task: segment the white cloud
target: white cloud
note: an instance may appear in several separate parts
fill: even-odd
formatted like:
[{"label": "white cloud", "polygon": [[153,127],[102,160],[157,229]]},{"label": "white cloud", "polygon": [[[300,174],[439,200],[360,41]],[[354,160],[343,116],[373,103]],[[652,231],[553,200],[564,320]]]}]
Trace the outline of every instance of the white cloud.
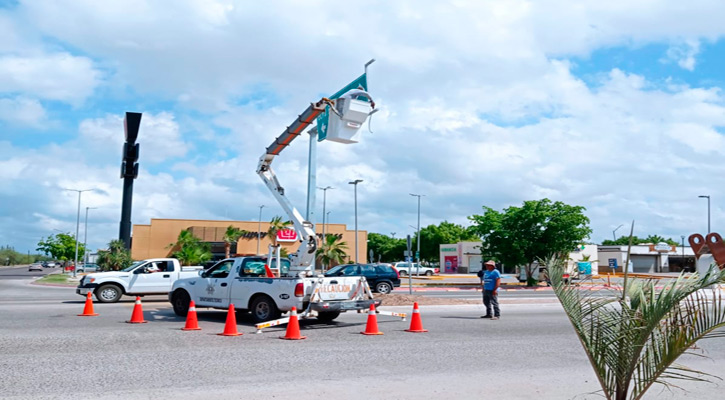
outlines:
[{"label": "white cloud", "polygon": [[35,99],[18,97],[14,98],[0,98],[0,120],[4,120],[11,123],[24,125],[34,127],[41,127],[47,118],[45,110],[41,103]]},{"label": "white cloud", "polygon": [[666,55],[669,60],[677,62],[680,67],[689,71],[694,71],[696,63],[695,57],[697,56],[700,50],[700,45],[699,41],[691,40],[682,44],[671,46],[667,51]]},{"label": "white cloud", "polygon": [[85,57],[78,57],[65,53],[56,53],[52,54],[42,54],[35,56],[19,56],[7,55],[0,58],[0,92],[13,93],[21,93],[43,99],[63,101],[78,104],[91,95],[99,82],[100,74],[94,67],[92,61]]}]

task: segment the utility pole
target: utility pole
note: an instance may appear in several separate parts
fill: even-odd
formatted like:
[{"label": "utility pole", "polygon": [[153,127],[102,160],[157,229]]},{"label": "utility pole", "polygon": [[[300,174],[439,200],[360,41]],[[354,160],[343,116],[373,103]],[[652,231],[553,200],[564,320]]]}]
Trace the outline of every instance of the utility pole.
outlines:
[{"label": "utility pole", "polygon": [[84,228],[84,265],[87,264],[88,259],[87,254],[88,256],[87,245],[87,231],[88,211],[90,209],[96,209],[96,207],[86,207],[85,219]]},{"label": "utility pole", "polygon": [[323,220],[322,225],[323,223],[322,229],[323,233],[322,236],[322,240],[324,244],[325,238],[326,240],[325,235],[326,213],[326,191],[329,189],[335,189],[331,186],[327,186],[323,188],[317,186],[317,189],[323,190]]},{"label": "utility pole", "polygon": [[260,255],[260,251],[261,231],[261,224],[262,210],[265,206],[260,204],[259,209],[258,229],[258,237],[256,255],[258,256]]},{"label": "utility pole", "polygon": [[707,200],[708,220],[708,224],[707,222],[708,228],[708,234],[711,233],[711,226],[710,221],[711,223],[710,214],[710,195],[700,195],[699,198],[706,198]]},{"label": "utility pole", "polygon": [[418,198],[418,207],[417,228],[417,246],[416,257],[416,261],[420,266],[420,205],[421,197],[423,197],[426,195],[414,194],[411,193],[410,195]]},{"label": "utility pole", "polygon": [[79,232],[79,228],[81,197],[82,192],[91,191],[94,189],[85,189],[81,190],[77,189],[67,189],[67,188],[63,190],[70,191],[74,191],[78,193],[77,221],[75,240],[76,241],[75,246],[75,253],[74,262],[73,275],[74,279],[76,277],[76,273],[78,261],[78,246],[79,242],[78,240]]},{"label": "utility pole", "polygon": [[354,185],[354,207],[355,241],[355,263],[358,263],[358,230],[357,207],[357,185],[364,181],[360,179],[355,180],[347,183]]}]

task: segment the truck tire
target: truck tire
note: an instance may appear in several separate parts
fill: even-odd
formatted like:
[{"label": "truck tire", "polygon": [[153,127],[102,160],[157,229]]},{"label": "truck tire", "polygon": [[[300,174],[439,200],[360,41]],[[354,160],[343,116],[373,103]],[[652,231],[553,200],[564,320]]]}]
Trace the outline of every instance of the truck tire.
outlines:
[{"label": "truck tire", "polygon": [[392,285],[388,282],[380,282],[375,285],[375,291],[382,294],[389,294],[392,290]]},{"label": "truck tire", "polygon": [[186,317],[189,309],[190,301],[191,300],[189,294],[184,290],[176,290],[172,296],[172,304],[174,312],[177,316]]},{"label": "truck tire", "polygon": [[432,276],[433,274],[433,272],[429,270],[427,271],[426,271],[425,275],[428,276]]},{"label": "truck tire", "polygon": [[340,311],[333,311],[329,312],[319,312],[317,316],[317,319],[321,322],[325,323],[329,323],[336,319],[340,314]]},{"label": "truck tire", "polygon": [[122,296],[122,290],[119,286],[112,284],[104,284],[97,288],[95,292],[96,297],[99,302],[104,303],[117,303]]},{"label": "truck tire", "polygon": [[402,270],[399,271],[399,276],[407,276],[408,273],[406,272],[408,271]]},{"label": "truck tire", "polygon": [[258,323],[278,319],[281,314],[274,301],[269,297],[265,295],[260,295],[255,297],[251,304],[250,309],[251,315],[254,322]]}]

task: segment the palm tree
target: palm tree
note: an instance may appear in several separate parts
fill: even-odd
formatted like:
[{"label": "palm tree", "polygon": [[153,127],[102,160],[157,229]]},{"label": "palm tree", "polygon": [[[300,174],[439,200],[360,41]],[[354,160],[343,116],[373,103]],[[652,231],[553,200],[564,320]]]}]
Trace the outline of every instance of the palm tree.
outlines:
[{"label": "palm tree", "polygon": [[187,244],[181,247],[181,249],[173,254],[174,258],[175,256],[183,266],[198,265],[210,260],[212,255],[210,251],[210,247],[208,243],[202,243],[200,242],[195,244]]},{"label": "palm tree", "polygon": [[125,248],[125,243],[121,240],[112,240],[108,245],[110,249],[99,251],[97,263],[103,270],[119,270],[127,267],[131,265],[132,261],[129,250]]},{"label": "palm tree", "polygon": [[671,386],[665,379],[680,379],[702,381],[705,374],[674,363],[677,358],[693,346],[700,339],[706,337],[725,337],[725,332],[714,330],[725,325],[725,306],[720,290],[705,291],[712,285],[722,282],[725,278],[725,270],[720,270],[714,265],[704,274],[681,275],[658,289],[652,280],[625,278],[622,289],[613,290],[614,296],[593,295],[591,291],[582,291],[576,286],[565,283],[562,277],[564,261],[552,258],[544,261],[550,274],[554,290],[571,322],[594,369],[606,398],[610,400],[640,399],[655,382]]},{"label": "palm tree", "polygon": [[343,263],[347,257],[345,250],[348,248],[346,242],[342,242],[341,239],[333,235],[327,235],[318,249],[316,254],[319,258],[322,264],[327,268],[334,266],[333,263],[336,265]]},{"label": "palm tree", "polygon": [[272,238],[273,244],[276,248],[277,244],[277,234],[278,232],[289,228],[292,224],[290,221],[282,221],[282,216],[275,216],[271,221],[268,229],[267,234]]},{"label": "palm tree", "polygon": [[230,258],[231,243],[237,243],[240,238],[244,235],[248,233],[247,231],[239,228],[236,228],[230,225],[226,230],[223,239],[225,243],[225,254],[226,254],[225,258]]},{"label": "palm tree", "polygon": [[201,241],[189,230],[181,230],[177,238],[177,241],[168,245],[169,246],[166,247],[170,249],[170,253],[174,251],[174,250],[178,250],[182,248],[187,244],[194,245]]}]

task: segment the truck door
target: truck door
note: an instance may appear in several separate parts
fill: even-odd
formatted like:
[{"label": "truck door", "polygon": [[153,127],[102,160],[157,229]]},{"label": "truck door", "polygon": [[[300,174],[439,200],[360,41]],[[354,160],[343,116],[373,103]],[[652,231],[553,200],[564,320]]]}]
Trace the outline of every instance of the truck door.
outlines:
[{"label": "truck door", "polygon": [[134,270],[134,274],[130,282],[129,289],[129,293],[169,293],[172,283],[171,274],[174,273],[173,270],[169,271],[169,263],[166,261],[153,261],[145,264]]},{"label": "truck door", "polygon": [[230,284],[228,278],[232,270],[234,264],[234,260],[226,260],[217,264],[208,270],[204,272],[201,285],[196,285],[196,296],[199,300],[198,305],[217,307],[228,307],[229,303]]}]

